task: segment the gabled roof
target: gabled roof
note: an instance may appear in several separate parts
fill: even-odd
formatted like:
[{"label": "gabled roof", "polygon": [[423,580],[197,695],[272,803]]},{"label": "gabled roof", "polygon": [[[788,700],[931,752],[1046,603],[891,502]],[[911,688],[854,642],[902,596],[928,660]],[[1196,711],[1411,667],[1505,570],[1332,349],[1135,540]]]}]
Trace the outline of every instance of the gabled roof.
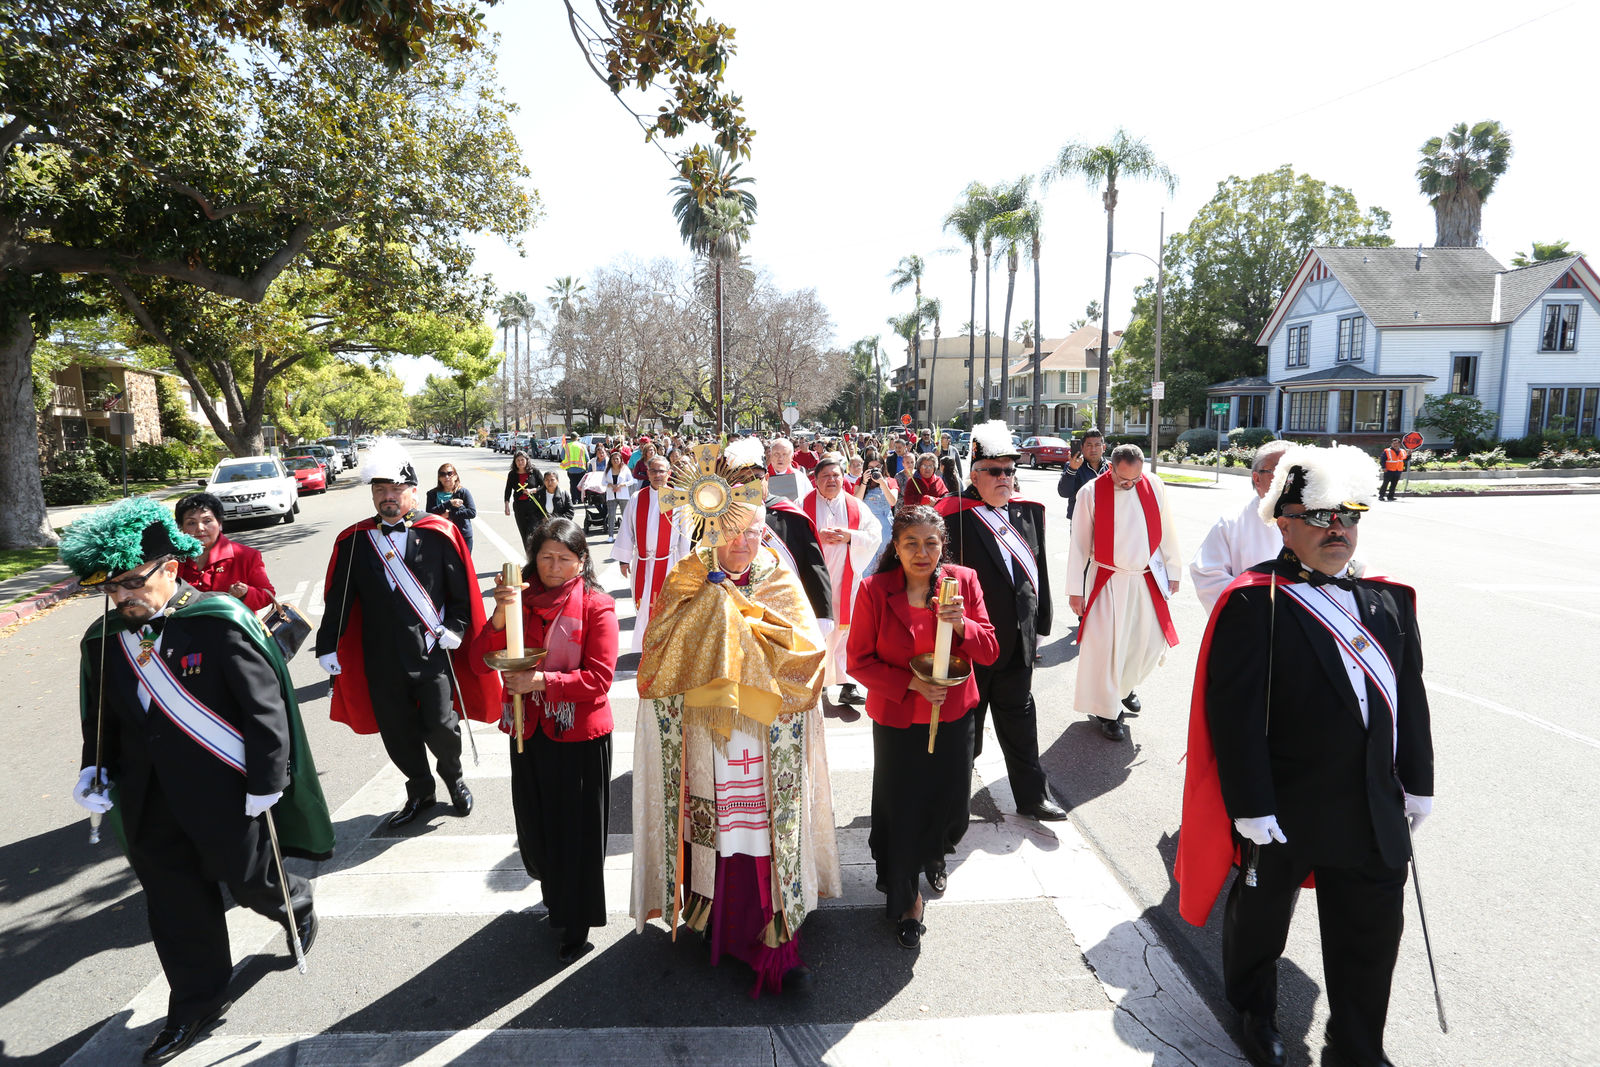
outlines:
[{"label": "gabled roof", "polygon": [[1274,385],[1269,377],[1263,375],[1244,377],[1217,383],[1207,388],[1207,393],[1226,393],[1255,390],[1269,390]]},{"label": "gabled roof", "polygon": [[1325,370],[1312,371],[1292,377],[1278,380],[1276,384],[1280,386],[1319,384],[1347,384],[1370,385],[1389,383],[1417,383],[1437,380],[1435,376],[1424,374],[1381,375],[1347,363]]},{"label": "gabled roof", "polygon": [[1305,285],[1331,276],[1340,283],[1374,326],[1384,328],[1455,325],[1496,325],[1511,322],[1524,313],[1546,290],[1570,272],[1576,286],[1600,300],[1600,279],[1580,255],[1508,270],[1483,248],[1405,248],[1317,247],[1310,250],[1257,338],[1256,344],[1265,346],[1280,326]]},{"label": "gabled roof", "polygon": [[[1066,338],[1057,340],[1045,339],[1043,343],[1044,354],[1040,364],[1041,371],[1053,371],[1098,369],[1098,349],[1102,332],[1097,326],[1086,325],[1076,330]],[[1024,351],[1007,370],[1008,377],[1031,372],[1035,355],[1033,350]],[[1122,341],[1122,331],[1113,331],[1113,349]]]}]

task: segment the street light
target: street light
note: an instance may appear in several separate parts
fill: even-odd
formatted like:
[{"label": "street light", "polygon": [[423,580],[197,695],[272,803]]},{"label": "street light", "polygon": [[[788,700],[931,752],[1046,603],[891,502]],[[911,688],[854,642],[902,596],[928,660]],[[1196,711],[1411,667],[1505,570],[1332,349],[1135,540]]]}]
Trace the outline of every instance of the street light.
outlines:
[{"label": "street light", "polygon": [[[715,329],[717,334],[713,348],[713,368],[714,390],[713,403],[716,431],[719,437],[726,432],[724,404],[723,357],[723,343],[721,317],[717,310],[704,303],[692,296],[687,296],[686,300],[712,315]],[[655,290],[653,294],[675,300],[680,295],[672,292]]]},{"label": "street light", "polygon": [[[1164,210],[1160,216],[1160,226],[1158,242],[1158,257],[1153,259],[1145,253],[1126,251],[1115,251],[1110,254],[1114,259],[1132,255],[1147,259],[1157,266],[1156,311],[1156,337],[1151,395],[1151,446],[1150,463],[1152,472],[1157,468],[1159,449],[1159,407],[1164,391],[1164,383],[1161,378],[1162,341],[1163,337],[1164,243],[1164,242]],[[1109,339],[1104,339],[1104,343],[1109,343]]]}]

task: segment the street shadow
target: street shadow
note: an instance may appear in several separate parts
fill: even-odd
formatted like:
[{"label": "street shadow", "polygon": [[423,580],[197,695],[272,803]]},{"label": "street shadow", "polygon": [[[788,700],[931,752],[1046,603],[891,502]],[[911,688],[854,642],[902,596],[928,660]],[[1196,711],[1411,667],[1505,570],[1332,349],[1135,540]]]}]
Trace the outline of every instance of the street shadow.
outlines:
[{"label": "street shadow", "polygon": [[331,678],[325,678],[310,684],[296,687],[295,696],[298,703],[303,708],[307,703],[329,697],[331,693]]},{"label": "street shadow", "polygon": [[1040,645],[1038,650],[1039,656],[1035,666],[1036,671],[1074,661],[1078,658],[1079,648],[1077,641],[1077,626],[1075,621],[1069,632]]},{"label": "street shadow", "polygon": [[1063,804],[1070,810],[1114,790],[1129,779],[1132,768],[1140,761],[1142,751],[1138,743],[1137,720],[1131,718],[1124,724],[1128,727],[1129,741],[1111,742],[1104,737],[1097,723],[1085,717],[1077,717],[1041,755],[1041,764],[1052,787]]},{"label": "street shadow", "polygon": [[620,774],[611,779],[608,812],[608,838],[613,838],[617,835],[631,835],[633,831],[632,824],[632,808],[633,774],[632,769]]},{"label": "street shadow", "polygon": [[132,1014],[123,1010],[109,1020],[97,1020],[90,1023],[77,1033],[62,1039],[48,1049],[26,1056],[11,1053],[7,1048],[5,1040],[0,1037],[0,1062],[12,1067],[56,1067],[67,1060],[94,1037],[104,1027],[120,1020],[124,1022]]}]

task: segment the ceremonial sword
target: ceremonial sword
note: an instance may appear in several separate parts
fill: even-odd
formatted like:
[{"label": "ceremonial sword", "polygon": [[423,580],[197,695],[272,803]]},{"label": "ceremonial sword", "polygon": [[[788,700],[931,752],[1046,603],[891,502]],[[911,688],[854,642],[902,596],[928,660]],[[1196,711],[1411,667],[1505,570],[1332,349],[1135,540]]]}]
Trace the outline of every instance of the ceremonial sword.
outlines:
[{"label": "ceremonial sword", "polygon": [[1412,877],[1430,972],[1434,989],[1438,1021],[1442,1033],[1448,1033],[1448,1027],[1426,920],[1416,858],[1416,852],[1412,835],[1410,819],[1406,818],[1408,842],[1411,846],[1411,861]]},{"label": "ceremonial sword", "polygon": [[290,941],[293,948],[298,972],[302,975],[308,974],[304,950],[300,939],[297,922],[293,909],[274,818],[270,808],[262,813],[269,831],[271,846],[285,906]]},{"label": "ceremonial sword", "polygon": [[[91,786],[83,793],[86,798],[90,792],[103,795],[107,789],[102,782],[102,762],[104,699],[105,648],[110,636],[106,633],[106,622],[103,614],[98,687],[95,762]],[[90,812],[89,844],[96,845],[100,840],[100,827],[103,816],[101,812]],[[104,596],[106,615],[111,611],[109,591]]]},{"label": "ceremonial sword", "polygon": [[[461,717],[463,732],[467,734],[472,752],[475,766],[480,765],[479,755],[471,728],[471,722],[466,712],[466,704],[463,691],[460,686],[453,667],[453,658],[451,654],[453,650],[444,649],[441,644],[441,649],[445,654],[447,667],[456,692],[458,703],[458,710]],[[440,631],[435,635],[436,639],[443,634],[445,628],[441,627]]]}]

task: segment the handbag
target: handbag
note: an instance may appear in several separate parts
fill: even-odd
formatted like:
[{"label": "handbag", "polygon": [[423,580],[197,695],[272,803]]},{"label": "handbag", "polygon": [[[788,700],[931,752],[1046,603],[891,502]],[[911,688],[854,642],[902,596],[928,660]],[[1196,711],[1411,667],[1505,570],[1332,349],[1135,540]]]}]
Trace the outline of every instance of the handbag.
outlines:
[{"label": "handbag", "polygon": [[286,662],[292,659],[311,632],[311,625],[299,611],[289,604],[275,601],[263,619],[263,623],[278,645]]}]

